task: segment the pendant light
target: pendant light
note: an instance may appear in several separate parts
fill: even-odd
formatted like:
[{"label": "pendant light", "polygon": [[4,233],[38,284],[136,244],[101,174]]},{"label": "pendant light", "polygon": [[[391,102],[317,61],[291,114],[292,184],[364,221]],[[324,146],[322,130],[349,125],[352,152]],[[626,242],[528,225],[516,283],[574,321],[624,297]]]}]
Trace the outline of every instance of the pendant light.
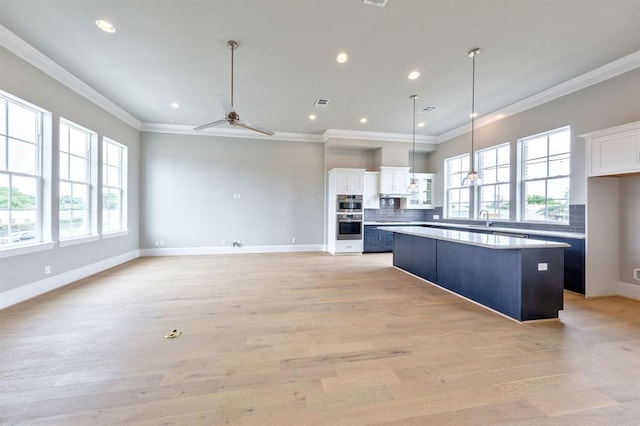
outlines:
[{"label": "pendant light", "polygon": [[475,57],[480,53],[480,48],[473,48],[468,52],[468,56],[472,58],[472,85],[471,108],[471,145],[470,166],[470,170],[467,175],[463,180],[463,185],[479,185],[479,177],[474,166],[474,126],[477,115],[475,111]]},{"label": "pendant light", "polygon": [[412,178],[410,184],[407,188],[408,192],[414,193],[418,193],[418,188],[417,181],[415,178],[415,157],[416,153],[415,144],[415,132],[416,124],[415,126],[416,116],[416,100],[419,95],[413,95],[409,98],[413,100],[413,114],[412,137]]}]

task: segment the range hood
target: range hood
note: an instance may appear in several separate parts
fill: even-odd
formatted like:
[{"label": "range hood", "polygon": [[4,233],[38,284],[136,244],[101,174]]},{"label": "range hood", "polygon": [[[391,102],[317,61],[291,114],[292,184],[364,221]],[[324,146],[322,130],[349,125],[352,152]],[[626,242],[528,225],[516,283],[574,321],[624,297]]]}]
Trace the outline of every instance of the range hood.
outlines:
[{"label": "range hood", "polygon": [[409,192],[405,192],[407,193],[380,193],[380,198],[407,198],[411,196],[411,193]]}]

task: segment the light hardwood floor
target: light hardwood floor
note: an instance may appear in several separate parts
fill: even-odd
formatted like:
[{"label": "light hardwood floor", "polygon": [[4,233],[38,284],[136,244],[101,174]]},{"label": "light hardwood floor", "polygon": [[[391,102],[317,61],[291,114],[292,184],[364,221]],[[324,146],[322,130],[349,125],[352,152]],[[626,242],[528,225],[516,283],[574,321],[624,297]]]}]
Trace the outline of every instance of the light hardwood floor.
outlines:
[{"label": "light hardwood floor", "polygon": [[[0,424],[84,425],[88,424],[275,425],[333,424],[458,425],[640,425],[640,302],[616,297],[591,300],[567,293],[560,322],[519,324],[460,299],[392,267],[390,254],[335,257],[321,253],[277,254],[142,258],[0,312]],[[168,341],[163,335],[176,327],[184,332],[180,337]]]}]

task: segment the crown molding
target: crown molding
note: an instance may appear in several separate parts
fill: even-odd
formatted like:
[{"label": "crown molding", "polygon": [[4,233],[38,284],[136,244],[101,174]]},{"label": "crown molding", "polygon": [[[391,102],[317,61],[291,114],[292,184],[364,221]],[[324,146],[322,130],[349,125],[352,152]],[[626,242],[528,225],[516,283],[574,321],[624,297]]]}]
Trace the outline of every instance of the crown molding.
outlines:
[{"label": "crown molding", "polygon": [[7,29],[6,27],[0,25],[0,45],[46,74],[115,116],[136,129],[140,131],[141,122],[133,116],[88,85],[46,56]]},{"label": "crown molding", "polygon": [[[321,135],[298,133],[277,132],[274,136],[268,136],[242,129],[215,128],[197,132],[188,126],[150,123],[142,123],[129,113],[11,32],[0,24],[0,45],[69,88],[138,130],[150,132],[215,136],[309,142],[326,142],[330,139],[351,139],[375,141],[412,142],[412,135],[399,133],[367,132],[338,129],[328,129]],[[512,104],[485,115],[475,121],[476,129],[551,101],[640,67],[640,50],[626,56]],[[471,131],[470,122],[436,136],[416,135],[416,143],[441,143]]]},{"label": "crown molding", "polygon": [[[371,132],[346,130],[342,129],[328,129],[322,135],[325,142],[326,142],[330,139],[343,139],[377,141],[406,142],[411,143],[413,140],[413,135],[409,134],[399,133]],[[415,136],[417,143],[436,143],[437,139],[435,136],[420,135]]]},{"label": "crown molding", "polygon": [[217,127],[196,131],[192,126],[155,123],[142,123],[140,130],[144,132],[205,136],[210,136],[249,139],[256,139],[303,142],[308,142],[323,143],[324,141],[321,135],[306,134],[298,133],[277,132],[272,136],[265,135],[260,133],[240,128],[231,128]]},{"label": "crown molding", "polygon": [[[240,128],[216,127],[198,131],[194,130],[192,126],[156,123],[142,123],[140,130],[144,132],[188,135],[205,136],[228,137],[234,138],[289,141],[304,142],[325,143],[332,139],[343,139],[392,142],[412,142],[412,135],[408,134],[354,131],[338,129],[327,129],[322,135],[299,133],[276,132],[274,136],[270,136]],[[435,144],[437,139],[433,136],[422,136],[416,136],[416,142],[424,144]]]},{"label": "crown molding", "polygon": [[[559,98],[617,76],[640,67],[640,50],[633,53],[552,87],[522,100],[483,116],[475,121],[477,128],[487,125]],[[441,134],[437,138],[437,143],[444,142],[453,138],[471,131],[471,125],[468,123]]]}]

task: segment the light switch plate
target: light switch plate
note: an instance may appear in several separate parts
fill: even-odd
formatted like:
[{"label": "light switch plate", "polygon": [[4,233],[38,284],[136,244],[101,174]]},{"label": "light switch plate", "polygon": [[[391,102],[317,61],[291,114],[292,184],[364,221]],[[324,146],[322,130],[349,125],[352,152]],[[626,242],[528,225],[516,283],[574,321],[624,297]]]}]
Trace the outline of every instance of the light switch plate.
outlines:
[{"label": "light switch plate", "polygon": [[548,269],[548,264],[546,263],[538,263],[538,271],[547,271]]}]

